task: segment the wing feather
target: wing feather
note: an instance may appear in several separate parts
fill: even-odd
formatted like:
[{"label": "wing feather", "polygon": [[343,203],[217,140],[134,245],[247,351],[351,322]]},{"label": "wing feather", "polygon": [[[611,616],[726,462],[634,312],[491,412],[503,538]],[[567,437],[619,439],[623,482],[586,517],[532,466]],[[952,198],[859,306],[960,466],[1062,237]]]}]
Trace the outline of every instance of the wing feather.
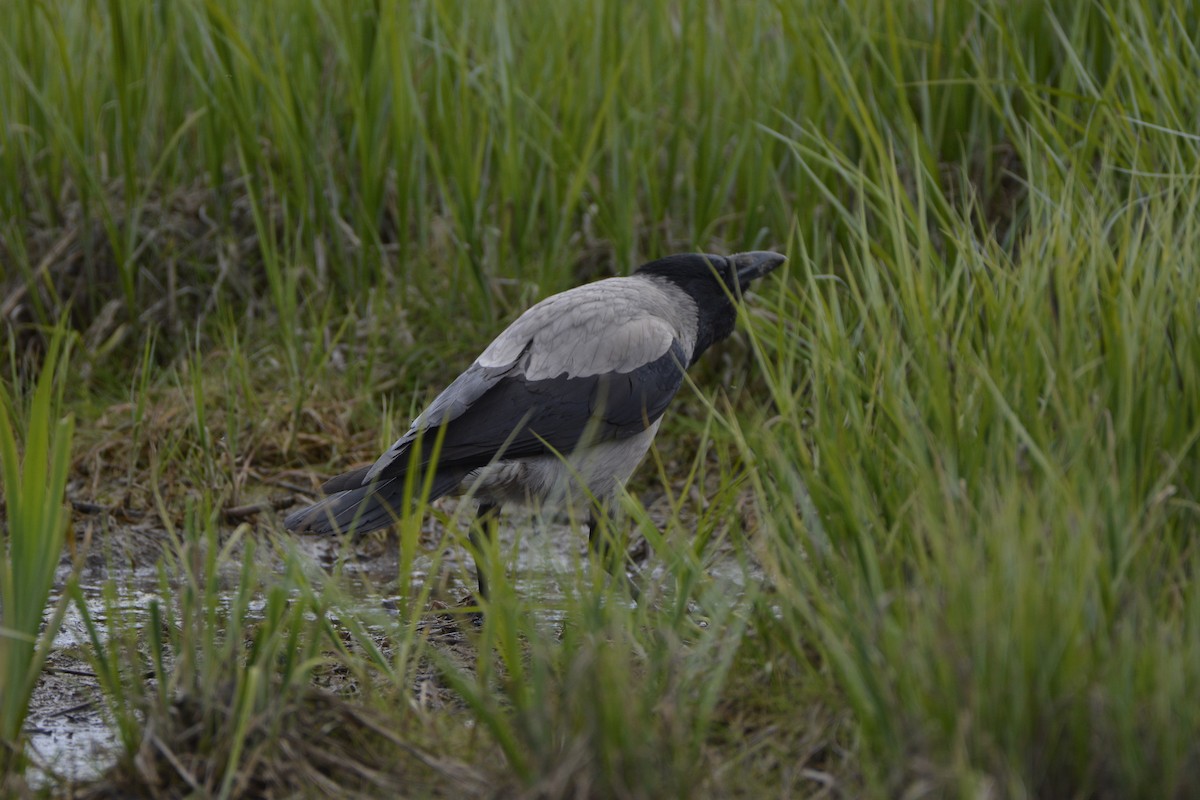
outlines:
[{"label": "wing feather", "polygon": [[[677,341],[661,357],[630,372],[580,377],[561,376],[540,380],[528,380],[519,372],[498,379],[452,419],[405,434],[388,463],[374,467],[377,471],[368,479],[385,479],[408,470],[407,455],[412,443],[422,437],[428,442],[426,452],[432,450],[437,437],[441,437],[437,470],[472,470],[499,458],[510,459],[573,451],[587,435],[590,443],[622,439],[644,431],[660,417],[681,386],[687,358]],[[422,455],[421,466],[429,464],[429,458]]]}]

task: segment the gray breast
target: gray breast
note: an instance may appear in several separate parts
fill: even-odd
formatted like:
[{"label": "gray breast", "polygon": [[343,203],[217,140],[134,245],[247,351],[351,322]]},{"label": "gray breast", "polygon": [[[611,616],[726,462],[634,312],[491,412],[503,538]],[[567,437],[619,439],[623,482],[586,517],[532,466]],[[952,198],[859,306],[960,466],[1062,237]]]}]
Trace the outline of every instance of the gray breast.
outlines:
[{"label": "gray breast", "polygon": [[645,430],[635,435],[621,440],[598,443],[571,454],[565,458],[546,456],[495,463],[471,472],[460,485],[458,493],[471,493],[476,499],[499,504],[516,504],[539,508],[543,506],[568,509],[584,509],[590,505],[590,495],[599,499],[609,498],[624,484],[646,455],[661,424],[660,419]]}]

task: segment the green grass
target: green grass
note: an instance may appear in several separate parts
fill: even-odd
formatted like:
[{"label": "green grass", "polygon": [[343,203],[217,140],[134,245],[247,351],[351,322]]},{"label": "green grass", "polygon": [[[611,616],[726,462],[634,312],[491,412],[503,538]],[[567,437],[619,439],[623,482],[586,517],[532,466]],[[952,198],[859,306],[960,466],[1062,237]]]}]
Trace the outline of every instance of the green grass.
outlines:
[{"label": "green grass", "polygon": [[[1200,17],[1179,2],[886,2],[413,2],[134,2],[8,4],[0,10],[0,307],[14,367],[4,379],[15,410],[29,404],[48,325],[76,330],[61,403],[78,418],[68,496],[111,508],[92,545],[121,553],[123,513],[138,513],[163,548],[156,625],[112,612],[91,653],[123,748],[112,785],[137,792],[152,732],[156,781],[207,796],[284,791],[549,796],[1189,797],[1200,790],[1200,606],[1196,586],[1200,514],[1200,138]],[[541,296],[676,250],[785,250],[787,269],[756,287],[737,337],[705,358],[668,416],[653,456],[632,482],[626,517],[653,550],[646,602],[629,608],[586,562],[556,577],[562,595],[501,582],[482,627],[450,624],[434,586],[399,580],[399,615],[380,614],[347,596],[343,578],[310,573],[269,511],[240,528],[224,514],[375,456],[508,320]],[[415,518],[400,531],[406,557],[433,559],[467,533],[437,513],[438,545]]]},{"label": "green grass", "polygon": [[5,525],[0,541],[3,557],[0,567],[0,684],[5,687],[0,705],[0,786],[8,785],[7,775],[20,775],[27,765],[23,727],[32,694],[67,604],[58,601],[47,620],[43,619],[54,583],[68,521],[63,501],[69,470],[74,419],[69,415],[59,419],[63,375],[58,369],[63,348],[63,332],[54,331],[39,374],[31,387],[20,386],[21,402],[15,402],[5,386],[0,386],[0,477],[5,487]]}]

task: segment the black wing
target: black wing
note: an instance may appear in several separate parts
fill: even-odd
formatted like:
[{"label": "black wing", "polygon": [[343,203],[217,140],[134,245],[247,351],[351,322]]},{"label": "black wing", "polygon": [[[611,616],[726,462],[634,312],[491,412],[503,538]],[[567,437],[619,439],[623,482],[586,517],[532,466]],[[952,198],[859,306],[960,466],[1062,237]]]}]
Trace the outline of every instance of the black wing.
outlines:
[{"label": "black wing", "polygon": [[287,529],[320,533],[354,528],[362,532],[386,526],[399,517],[404,504],[405,477],[413,460],[412,447],[421,444],[420,472],[413,485],[420,487],[431,462],[429,455],[442,439],[428,500],[454,490],[470,471],[500,458],[511,459],[574,451],[586,436],[589,443],[618,440],[640,433],[659,419],[681,385],[687,360],[683,347],[676,340],[661,357],[630,372],[528,381],[518,363],[499,368],[472,367],[442,393],[406,434],[373,467],[363,467],[332,479],[323,487],[328,496],[312,506],[293,513],[284,521]]},{"label": "black wing", "polygon": [[[623,439],[645,430],[661,416],[681,385],[687,359],[681,345],[676,341],[661,357],[631,372],[577,377],[562,376],[541,380],[527,380],[518,370],[499,378],[455,418],[414,431],[427,451],[433,451],[437,437],[441,436],[437,470],[469,470],[483,466],[498,458],[510,459],[574,451],[586,434],[590,443]],[[396,450],[391,460],[374,477],[380,480],[406,472],[410,445]],[[427,456],[420,463],[429,464]]]}]

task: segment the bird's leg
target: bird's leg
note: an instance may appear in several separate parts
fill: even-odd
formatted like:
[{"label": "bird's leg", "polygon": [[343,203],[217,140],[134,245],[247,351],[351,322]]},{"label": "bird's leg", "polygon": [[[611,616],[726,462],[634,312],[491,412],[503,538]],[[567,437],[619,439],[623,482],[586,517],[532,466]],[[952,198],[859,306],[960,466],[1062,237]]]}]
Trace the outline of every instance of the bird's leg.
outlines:
[{"label": "bird's leg", "polygon": [[594,555],[602,561],[608,570],[609,565],[608,556],[611,549],[610,536],[605,536],[601,526],[601,516],[609,517],[611,524],[611,515],[604,513],[599,513],[599,509],[593,507],[589,517],[589,548]]},{"label": "bird's leg", "polygon": [[487,580],[487,559],[488,549],[494,538],[494,529],[498,522],[498,514],[499,508],[497,504],[481,501],[479,505],[476,517],[476,525],[472,526],[469,537],[475,551],[474,560],[477,572],[478,594],[479,599],[487,599],[488,595]]},{"label": "bird's leg", "polygon": [[[617,541],[617,526],[614,516],[606,505],[601,509],[593,507],[589,519],[589,546],[591,551],[602,563],[612,578],[621,579],[628,588],[632,598],[637,599],[639,592],[636,585],[629,576],[626,569],[628,560],[623,541]],[[608,524],[601,524],[602,517]]]}]

